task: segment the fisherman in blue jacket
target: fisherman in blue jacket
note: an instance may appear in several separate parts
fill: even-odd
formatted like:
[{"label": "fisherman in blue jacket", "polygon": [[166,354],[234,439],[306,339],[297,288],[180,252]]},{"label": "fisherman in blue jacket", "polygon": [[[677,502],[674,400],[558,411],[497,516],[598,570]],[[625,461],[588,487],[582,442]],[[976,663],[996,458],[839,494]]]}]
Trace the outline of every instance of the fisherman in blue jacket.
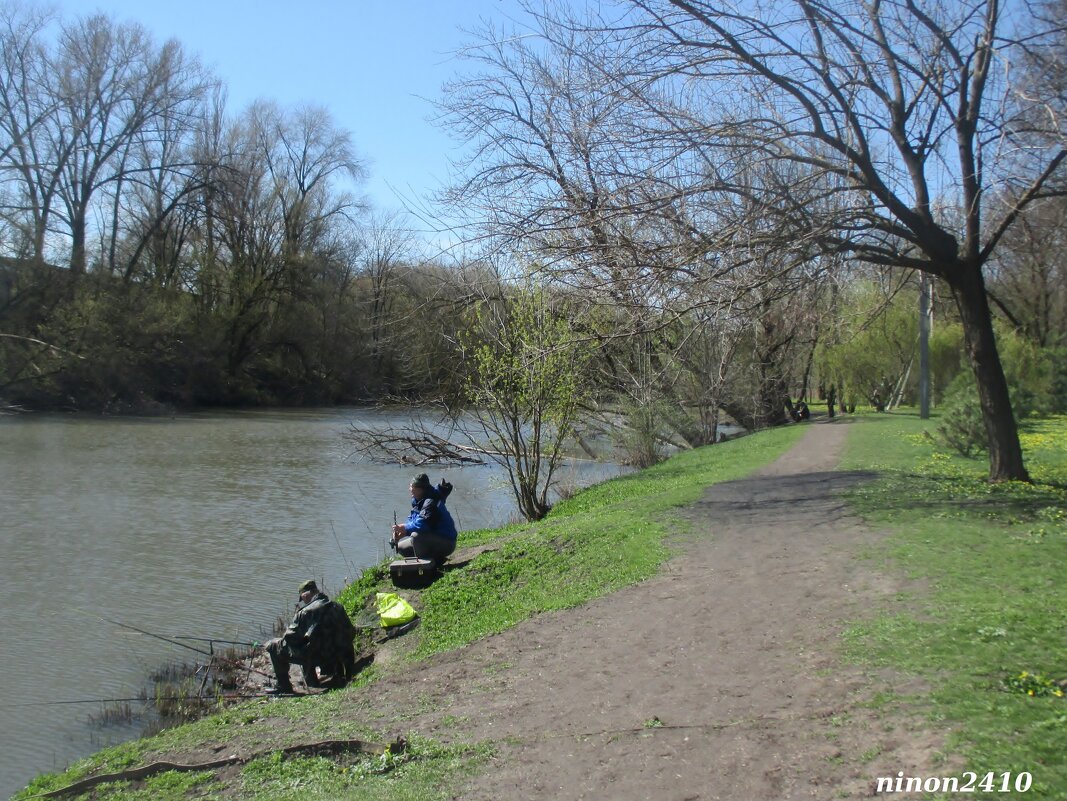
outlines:
[{"label": "fisherman in blue jacket", "polygon": [[398,553],[404,556],[411,556],[441,562],[456,550],[457,532],[453,519],[445,506],[445,501],[453,486],[443,480],[435,489],[426,474],[415,475],[410,485],[412,511],[406,522],[393,526],[393,539]]}]

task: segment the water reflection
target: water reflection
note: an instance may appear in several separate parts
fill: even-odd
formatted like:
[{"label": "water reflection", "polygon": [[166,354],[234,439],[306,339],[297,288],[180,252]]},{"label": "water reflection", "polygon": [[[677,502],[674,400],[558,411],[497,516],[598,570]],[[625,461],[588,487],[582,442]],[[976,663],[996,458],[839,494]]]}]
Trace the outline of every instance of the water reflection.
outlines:
[{"label": "water reflection", "polygon": [[[108,742],[130,737],[129,727],[115,726],[91,733],[85,719],[99,707],[12,705],[51,700],[135,696],[151,670],[185,654],[174,646],[113,627],[98,618],[111,618],[165,635],[215,636],[237,640],[260,639],[277,617],[290,617],[297,584],[312,576],[332,593],[358,568],[382,559],[393,512],[406,515],[411,469],[350,460],[341,435],[351,421],[402,422],[374,410],[341,410],[210,413],[151,419],[108,419],[54,416],[0,418],[0,618],[6,622],[3,678],[0,682],[0,796],[7,797],[39,771],[56,769]],[[434,482],[444,475],[457,487],[448,502],[462,530],[500,524],[515,514],[501,474],[493,468],[468,467],[429,471]],[[583,485],[620,472],[617,466],[580,463],[564,470],[564,481]]]}]

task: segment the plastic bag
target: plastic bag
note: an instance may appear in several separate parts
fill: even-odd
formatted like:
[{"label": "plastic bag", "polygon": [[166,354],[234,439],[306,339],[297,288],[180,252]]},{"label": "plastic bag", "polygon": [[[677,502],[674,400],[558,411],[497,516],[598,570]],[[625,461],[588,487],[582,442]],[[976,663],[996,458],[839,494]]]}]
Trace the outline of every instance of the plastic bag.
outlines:
[{"label": "plastic bag", "polygon": [[390,627],[404,625],[417,617],[417,613],[408,602],[395,593],[384,593],[378,592],[376,596],[377,608],[382,627]]}]

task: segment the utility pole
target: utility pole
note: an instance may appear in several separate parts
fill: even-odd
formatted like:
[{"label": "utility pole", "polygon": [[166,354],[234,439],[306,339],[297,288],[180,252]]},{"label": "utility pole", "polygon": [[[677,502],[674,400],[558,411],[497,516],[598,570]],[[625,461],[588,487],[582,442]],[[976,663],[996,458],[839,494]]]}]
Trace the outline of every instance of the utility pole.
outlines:
[{"label": "utility pole", "polygon": [[924,420],[928,419],[930,414],[930,379],[929,356],[930,316],[930,279],[926,271],[920,271],[919,328],[920,367],[919,385],[920,407],[920,418]]}]

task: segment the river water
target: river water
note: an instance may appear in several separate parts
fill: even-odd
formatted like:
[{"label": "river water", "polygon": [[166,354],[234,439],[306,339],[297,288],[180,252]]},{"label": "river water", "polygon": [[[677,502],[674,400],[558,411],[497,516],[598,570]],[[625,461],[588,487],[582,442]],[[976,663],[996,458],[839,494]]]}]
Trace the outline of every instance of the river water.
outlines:
[{"label": "river water", "polygon": [[[264,411],[187,414],[163,418],[97,418],[57,415],[0,417],[0,636],[3,657],[0,678],[0,797],[6,798],[39,772],[59,769],[102,746],[136,736],[136,726],[90,724],[88,715],[101,713],[101,705],[39,703],[137,696],[152,669],[196,654],[100,620],[106,617],[166,636],[205,636],[239,640],[262,639],[278,617],[291,618],[299,583],[314,577],[331,596],[362,568],[383,558],[394,511],[405,518],[409,503],[407,486],[414,469],[355,460],[341,435],[351,424],[396,425],[404,420],[386,412],[352,408],[317,411]],[[501,524],[515,517],[514,504],[498,469],[484,467],[429,469],[433,482],[445,476],[456,486],[448,504],[461,530]],[[564,482],[583,486],[621,472],[619,466],[580,462],[563,469]]]}]

